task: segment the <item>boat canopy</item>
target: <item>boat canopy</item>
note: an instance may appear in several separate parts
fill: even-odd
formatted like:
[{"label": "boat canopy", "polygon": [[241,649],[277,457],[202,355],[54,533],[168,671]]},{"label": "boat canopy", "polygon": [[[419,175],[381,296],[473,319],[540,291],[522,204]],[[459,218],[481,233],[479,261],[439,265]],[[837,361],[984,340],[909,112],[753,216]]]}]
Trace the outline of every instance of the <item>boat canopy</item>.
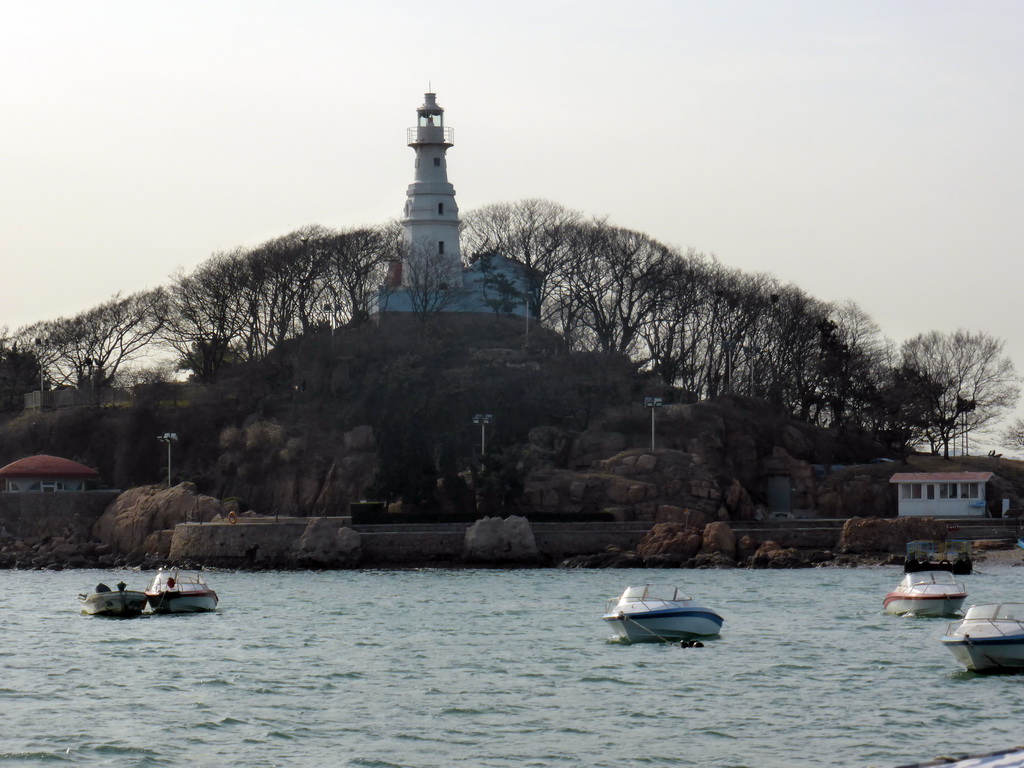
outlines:
[{"label": "boat canopy", "polygon": [[954,576],[950,571],[940,570],[930,570],[928,571],[919,571],[906,574],[901,582],[901,586],[914,586],[930,584],[942,584],[953,585],[957,584]]},{"label": "boat canopy", "polygon": [[965,616],[964,621],[977,620],[1006,620],[1024,622],[1024,603],[1014,602],[975,605],[970,607]]},{"label": "boat canopy", "polygon": [[628,587],[623,594],[621,599],[648,600],[681,601],[691,600],[691,598],[677,587],[670,585],[649,585]]}]

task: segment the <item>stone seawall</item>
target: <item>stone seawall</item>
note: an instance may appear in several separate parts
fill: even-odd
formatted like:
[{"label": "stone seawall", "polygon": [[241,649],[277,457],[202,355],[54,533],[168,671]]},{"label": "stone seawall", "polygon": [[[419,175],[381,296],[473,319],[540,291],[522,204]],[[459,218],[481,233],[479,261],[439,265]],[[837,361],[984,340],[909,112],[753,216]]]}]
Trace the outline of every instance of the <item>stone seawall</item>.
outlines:
[{"label": "stone seawall", "polygon": [[[172,560],[211,564],[227,567],[237,564],[272,567],[287,560],[294,552],[298,541],[309,523],[309,518],[243,518],[236,523],[183,523],[175,526],[169,555]],[[457,562],[461,559],[469,523],[374,525],[352,525],[348,517],[325,518],[338,527],[350,527],[359,534],[363,563],[368,566]],[[651,523],[604,522],[600,523],[531,523],[531,527],[539,554],[547,561],[556,562],[571,557],[603,552],[611,548],[627,551],[634,549],[651,528]],[[773,540],[785,547],[830,549],[836,545],[844,521],[774,521],[770,523],[733,524],[737,536],[749,534],[761,540]]]},{"label": "stone seawall", "polygon": [[[170,545],[169,558],[174,561],[184,561],[216,565],[221,567],[265,565],[270,568],[290,559],[299,540],[309,524],[310,518],[289,517],[285,518],[244,518],[234,525],[228,522],[182,523],[175,526]],[[342,528],[349,524],[349,517],[324,518]]]},{"label": "stone seawall", "polygon": [[[243,518],[236,523],[183,523],[176,526],[171,540],[170,557],[174,561],[221,566],[277,567],[292,560],[300,538],[313,518]],[[361,551],[361,565],[365,567],[403,565],[449,564],[461,561],[469,523],[432,524],[352,525],[349,517],[333,517],[323,519],[337,528],[350,528],[358,532]],[[558,562],[571,557],[600,553],[612,548],[624,551],[634,550],[650,529],[650,523],[607,522],[603,523],[534,523],[530,524],[540,557],[549,562]],[[750,536],[759,542],[774,541],[781,547],[802,550],[835,550],[846,520],[816,520],[812,519],[730,523],[736,537]],[[948,521],[958,529],[949,533],[950,539],[1015,541],[1014,530],[1005,520]]]},{"label": "stone seawall", "polygon": [[31,492],[14,493],[10,492],[0,493],[0,535],[21,539],[39,539],[49,536],[72,536],[85,539],[90,539],[93,525],[107,507],[120,495],[120,490],[98,491],[65,491],[49,493]]}]

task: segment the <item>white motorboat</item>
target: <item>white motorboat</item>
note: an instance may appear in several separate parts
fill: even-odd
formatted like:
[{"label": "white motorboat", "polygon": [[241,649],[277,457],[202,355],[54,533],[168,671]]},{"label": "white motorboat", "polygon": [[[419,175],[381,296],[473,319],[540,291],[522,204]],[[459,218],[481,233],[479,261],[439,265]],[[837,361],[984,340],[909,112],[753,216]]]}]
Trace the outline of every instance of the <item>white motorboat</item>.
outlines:
[{"label": "white motorboat", "polygon": [[967,596],[964,584],[956,580],[951,572],[944,570],[926,570],[907,573],[896,588],[885,596],[883,603],[885,613],[897,615],[912,614],[916,616],[954,616],[959,615],[961,607]]},{"label": "white motorboat", "polygon": [[180,613],[214,611],[219,601],[216,592],[209,587],[200,573],[175,569],[166,570],[161,568],[157,573],[145,594],[151,610],[155,613]]},{"label": "white motorboat", "polygon": [[630,642],[679,640],[719,634],[723,621],[722,617],[714,611],[700,605],[673,585],[648,585],[628,587],[620,597],[609,601],[603,620],[609,623],[619,637]]},{"label": "white motorboat", "polygon": [[117,591],[113,591],[105,584],[101,583],[96,586],[92,594],[79,594],[79,600],[82,604],[81,613],[89,615],[120,617],[134,617],[140,615],[146,607],[147,597],[145,593],[138,591],[128,590],[124,581],[117,584]]},{"label": "white motorboat", "polygon": [[980,672],[1007,671],[1024,671],[1024,602],[1005,602],[970,606],[962,620],[951,623],[942,639],[943,644],[952,652],[955,658],[969,670]]}]

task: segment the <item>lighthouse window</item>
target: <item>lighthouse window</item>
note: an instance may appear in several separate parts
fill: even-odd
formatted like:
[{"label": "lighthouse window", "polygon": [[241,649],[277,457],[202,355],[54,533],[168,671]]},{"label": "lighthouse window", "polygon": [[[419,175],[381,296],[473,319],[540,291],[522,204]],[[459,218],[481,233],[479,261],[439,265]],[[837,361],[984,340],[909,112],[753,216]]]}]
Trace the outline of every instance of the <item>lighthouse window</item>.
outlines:
[{"label": "lighthouse window", "polygon": [[441,158],[437,157],[433,157],[433,163],[435,167],[439,167],[441,164]]},{"label": "lighthouse window", "polygon": [[444,246],[444,241],[439,241],[438,244],[438,252],[441,256],[445,253]]},{"label": "lighthouse window", "polygon": [[438,203],[438,213],[439,215],[443,215],[444,211],[444,204],[442,203]]}]

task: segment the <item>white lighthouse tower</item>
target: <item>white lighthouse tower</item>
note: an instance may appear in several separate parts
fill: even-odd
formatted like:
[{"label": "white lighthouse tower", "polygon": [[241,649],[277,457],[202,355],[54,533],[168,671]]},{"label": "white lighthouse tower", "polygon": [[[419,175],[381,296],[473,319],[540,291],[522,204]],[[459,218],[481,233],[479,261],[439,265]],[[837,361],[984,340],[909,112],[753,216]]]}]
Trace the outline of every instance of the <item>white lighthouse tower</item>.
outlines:
[{"label": "white lighthouse tower", "polygon": [[459,220],[454,188],[447,179],[446,150],[453,145],[454,131],[444,125],[444,110],[436,103],[436,94],[428,92],[424,97],[424,104],[417,109],[417,124],[407,131],[407,144],[415,150],[415,174],[413,183],[409,185],[402,221],[406,251],[403,283],[426,280],[454,284],[458,282],[462,267],[459,240]]},{"label": "white lighthouse tower", "polygon": [[497,253],[479,254],[464,270],[460,251],[458,210],[454,188],[447,179],[446,152],[454,143],[454,130],[444,125],[444,110],[436,103],[436,94],[428,92],[417,112],[417,124],[407,131],[407,144],[415,151],[415,174],[413,183],[409,185],[402,220],[404,253],[401,261],[392,262],[385,282],[379,289],[373,314],[400,313],[434,314],[447,313],[486,313],[537,317],[538,302],[528,298],[536,293],[542,274]]}]

